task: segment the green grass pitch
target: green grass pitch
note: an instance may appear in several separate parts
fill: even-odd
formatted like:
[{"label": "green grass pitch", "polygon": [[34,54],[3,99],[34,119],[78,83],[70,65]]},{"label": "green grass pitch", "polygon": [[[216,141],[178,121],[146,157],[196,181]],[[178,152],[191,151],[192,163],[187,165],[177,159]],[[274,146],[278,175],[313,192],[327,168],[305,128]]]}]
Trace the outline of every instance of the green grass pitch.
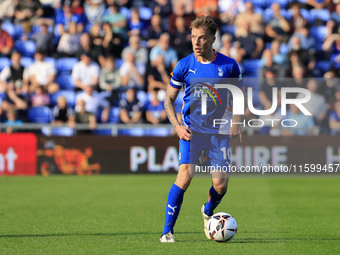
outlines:
[{"label": "green grass pitch", "polygon": [[185,195],[180,215],[175,228],[176,244],[160,244],[159,239],[163,224],[167,193],[176,175],[160,175],[119,175],[86,177],[66,176],[20,178],[16,177],[0,178],[0,254],[209,254],[340,254],[340,178],[306,178],[232,177],[227,195],[215,212],[224,211],[233,215],[238,223],[238,233],[230,243],[218,243],[206,239],[203,230],[203,223],[200,213],[200,207],[206,201],[211,181],[206,177],[195,177]]}]

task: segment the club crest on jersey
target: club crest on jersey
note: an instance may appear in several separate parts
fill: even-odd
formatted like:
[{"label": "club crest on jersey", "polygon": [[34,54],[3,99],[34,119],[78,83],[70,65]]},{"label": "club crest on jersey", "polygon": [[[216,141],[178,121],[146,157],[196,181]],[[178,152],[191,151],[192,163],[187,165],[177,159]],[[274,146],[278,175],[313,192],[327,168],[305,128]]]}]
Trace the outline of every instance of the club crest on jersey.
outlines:
[{"label": "club crest on jersey", "polygon": [[218,72],[219,70],[218,74],[221,78],[223,75],[223,71],[221,67],[218,67]]}]

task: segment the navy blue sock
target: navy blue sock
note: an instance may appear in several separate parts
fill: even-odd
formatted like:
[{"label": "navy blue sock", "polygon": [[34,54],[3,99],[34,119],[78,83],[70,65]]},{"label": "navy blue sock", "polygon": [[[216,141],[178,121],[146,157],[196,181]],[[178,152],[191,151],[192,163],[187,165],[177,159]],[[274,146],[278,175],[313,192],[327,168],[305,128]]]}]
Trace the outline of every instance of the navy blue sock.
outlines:
[{"label": "navy blue sock", "polygon": [[209,191],[209,199],[207,203],[205,205],[204,212],[209,216],[213,215],[213,210],[218,206],[226,192],[225,193],[221,195],[217,193],[213,186],[212,185]]},{"label": "navy blue sock", "polygon": [[163,235],[169,232],[173,233],[173,228],[176,222],[183,200],[183,196],[185,191],[183,190],[175,184],[173,184],[169,192],[167,200],[166,210],[165,219],[165,223],[163,233]]}]

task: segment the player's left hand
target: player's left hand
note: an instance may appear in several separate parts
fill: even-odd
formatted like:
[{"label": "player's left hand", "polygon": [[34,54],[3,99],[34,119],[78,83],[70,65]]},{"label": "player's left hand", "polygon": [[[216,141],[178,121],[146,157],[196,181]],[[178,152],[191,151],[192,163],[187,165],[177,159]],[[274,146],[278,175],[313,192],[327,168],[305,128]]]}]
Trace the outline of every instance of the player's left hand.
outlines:
[{"label": "player's left hand", "polygon": [[236,136],[239,136],[240,140],[241,143],[242,141],[242,132],[240,126],[241,125],[235,124],[231,126],[230,129],[230,137],[232,138]]}]

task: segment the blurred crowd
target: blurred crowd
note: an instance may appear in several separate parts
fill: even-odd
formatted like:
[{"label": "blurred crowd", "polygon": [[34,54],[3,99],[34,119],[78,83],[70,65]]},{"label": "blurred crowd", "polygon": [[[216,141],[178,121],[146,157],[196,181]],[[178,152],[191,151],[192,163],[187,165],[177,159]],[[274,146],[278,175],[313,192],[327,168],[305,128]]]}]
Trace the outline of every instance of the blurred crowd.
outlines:
[{"label": "blurred crowd", "polygon": [[[340,75],[340,2],[336,0],[249,0],[157,0],[151,1],[139,0],[1,0],[0,8],[0,122],[15,125],[27,122],[51,123],[56,125],[68,123],[72,128],[79,123],[87,123],[92,130],[99,123],[150,123],[155,124],[168,123],[162,102],[170,79],[170,74],[179,59],[192,53],[189,24],[198,15],[212,15],[219,27],[214,49],[235,59],[239,64],[244,78],[255,78],[253,84],[256,108],[269,109],[272,104],[272,86],[286,86],[287,82],[279,83],[277,79],[290,78],[289,86],[302,87],[311,91],[312,99],[307,107],[313,117],[303,115],[298,108],[291,107],[287,113],[289,117],[299,119],[302,128],[281,130],[275,127],[261,127],[260,134],[309,135],[312,127],[317,127],[320,133],[340,134]],[[179,98],[176,108],[180,111],[181,103]],[[246,118],[255,118],[249,112]]]}]

